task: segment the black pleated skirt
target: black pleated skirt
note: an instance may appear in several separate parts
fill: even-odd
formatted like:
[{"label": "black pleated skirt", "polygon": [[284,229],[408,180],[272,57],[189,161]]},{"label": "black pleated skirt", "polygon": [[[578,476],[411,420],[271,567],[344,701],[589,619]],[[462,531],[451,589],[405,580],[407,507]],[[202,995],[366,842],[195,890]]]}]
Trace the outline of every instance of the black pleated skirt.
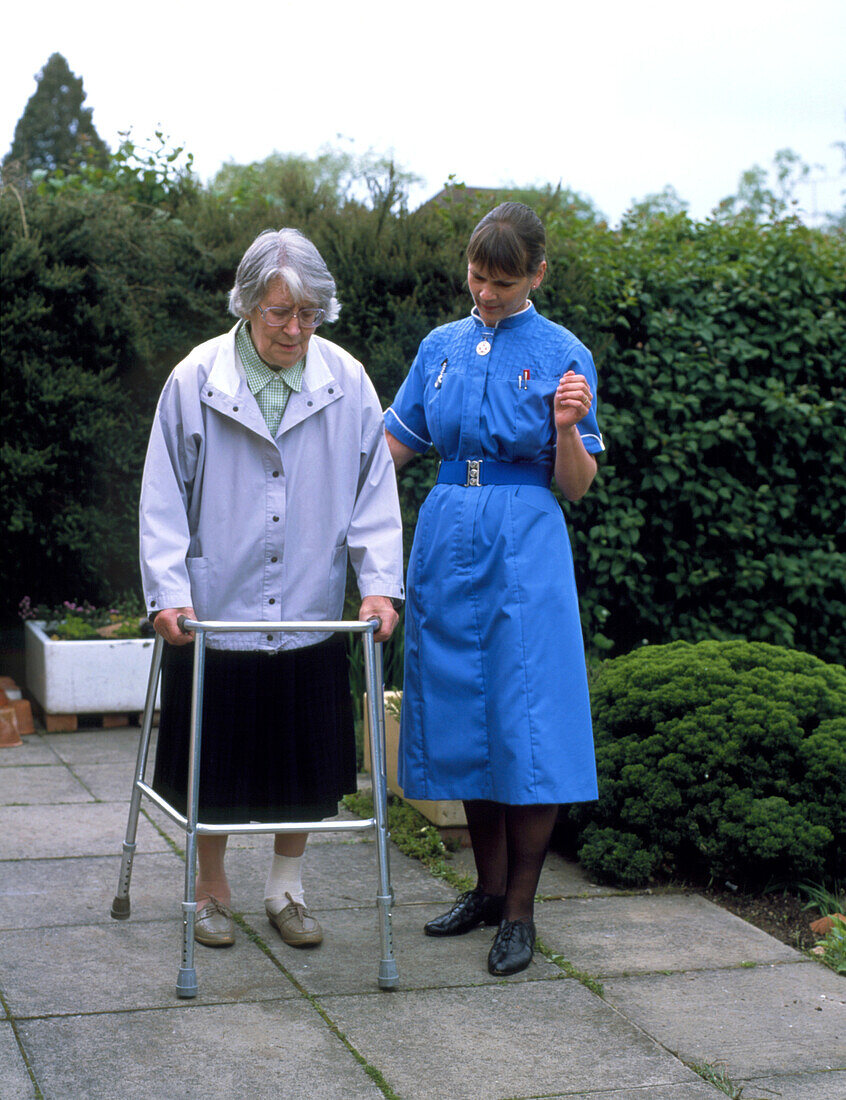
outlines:
[{"label": "black pleated skirt", "polygon": [[[346,648],[338,635],[318,644],[274,654],[206,649],[199,805],[198,819],[211,824],[317,820],[336,814],[339,798],[356,789],[355,743]],[[154,789],[182,813],[186,813],[193,645],[174,647],[166,645],[162,664],[161,713],[153,782]]]}]

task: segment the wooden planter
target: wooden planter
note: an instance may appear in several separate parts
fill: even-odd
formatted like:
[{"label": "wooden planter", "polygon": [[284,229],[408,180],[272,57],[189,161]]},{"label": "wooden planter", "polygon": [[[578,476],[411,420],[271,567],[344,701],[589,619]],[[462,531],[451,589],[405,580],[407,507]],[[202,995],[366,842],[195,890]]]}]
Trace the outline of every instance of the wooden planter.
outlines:
[{"label": "wooden planter", "polygon": [[144,711],[154,639],[106,639],[95,641],[53,641],[44,631],[44,622],[26,621],[25,629],[26,686],[46,714],[109,714]]},{"label": "wooden planter", "polygon": [[[467,823],[462,802],[458,800],[432,801],[406,798],[398,782],[399,709],[402,692],[385,692],[386,712],[385,717],[386,769],[387,785],[389,790],[405,800],[439,828],[465,827]],[[369,741],[369,721],[365,695],[363,704],[364,718],[364,766],[366,771],[371,772]]]}]

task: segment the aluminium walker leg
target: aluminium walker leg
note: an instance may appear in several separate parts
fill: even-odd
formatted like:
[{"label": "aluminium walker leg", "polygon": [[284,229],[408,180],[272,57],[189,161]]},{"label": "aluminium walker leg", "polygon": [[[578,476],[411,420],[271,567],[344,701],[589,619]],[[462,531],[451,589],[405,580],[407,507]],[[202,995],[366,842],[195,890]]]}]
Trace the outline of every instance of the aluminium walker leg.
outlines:
[{"label": "aluminium walker leg", "polygon": [[147,763],[156,696],[160,675],[164,640],[157,634],[153,650],[140,738],[126,832],[122,850],[122,860],[117,891],[109,913],[115,920],[126,920],[130,917],[131,906],[129,894],[133,860],[136,847],[137,825],[142,794],[138,784],[143,781]]},{"label": "aluminium walker leg", "polygon": [[195,876],[196,872],[197,842],[196,830],[198,814],[203,697],[206,637],[204,631],[196,631],[194,643],[195,649],[192,681],[191,728],[186,816],[186,840],[184,900],[182,906],[183,936],[182,964],[179,970],[176,985],[176,995],[181,998],[191,998],[196,996],[198,988],[194,960],[194,930],[196,914]]},{"label": "aluminium walker leg", "polygon": [[372,633],[363,634],[365,653],[365,677],[369,714],[370,743],[372,767],[374,816],[376,823],[376,839],[379,886],[377,905],[379,916],[381,955],[378,979],[379,988],[394,989],[398,984],[398,972],[393,952],[391,908],[393,896],[390,880],[388,838],[384,722],[384,704],[381,645],[377,646],[374,642]]}]

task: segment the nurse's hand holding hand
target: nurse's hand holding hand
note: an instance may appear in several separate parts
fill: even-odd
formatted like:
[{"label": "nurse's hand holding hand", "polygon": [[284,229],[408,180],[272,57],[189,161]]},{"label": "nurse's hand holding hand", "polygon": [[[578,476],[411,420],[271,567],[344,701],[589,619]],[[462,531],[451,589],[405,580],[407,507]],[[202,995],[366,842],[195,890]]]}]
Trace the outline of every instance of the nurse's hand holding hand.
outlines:
[{"label": "nurse's hand holding hand", "polygon": [[390,637],[398,622],[398,616],[389,597],[381,596],[368,596],[363,599],[358,614],[358,620],[362,622],[377,616],[381,621],[381,626],[374,634],[374,642],[386,642]]},{"label": "nurse's hand holding hand", "polygon": [[554,396],[554,413],[556,429],[561,433],[573,427],[586,416],[590,409],[592,401],[592,394],[586,378],[570,370],[561,377]]}]

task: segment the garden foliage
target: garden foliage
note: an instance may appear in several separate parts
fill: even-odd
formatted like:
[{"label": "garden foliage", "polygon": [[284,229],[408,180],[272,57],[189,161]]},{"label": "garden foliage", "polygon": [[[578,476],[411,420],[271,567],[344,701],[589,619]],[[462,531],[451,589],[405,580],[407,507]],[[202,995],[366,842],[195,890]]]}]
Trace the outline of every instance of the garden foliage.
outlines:
[{"label": "garden foliage", "polygon": [[3,390],[0,424],[0,492],[3,520],[0,561],[8,612],[23,595],[50,601],[88,597],[103,603],[137,585],[137,494],[150,420],[171,357],[178,358],[218,323],[207,319],[214,301],[203,286],[192,238],[175,219],[157,217],[105,194],[26,196],[25,219],[6,193],[0,206]]},{"label": "garden foliage", "polygon": [[[550,268],[536,304],[592,347],[599,372],[599,415],[607,446],[591,493],[566,509],[575,551],[586,641],[593,653],[620,654],[642,643],[741,637],[779,643],[842,661],[846,559],[838,542],[846,484],[846,441],[842,427],[844,347],[846,343],[846,240],[841,232],[807,229],[790,219],[761,224],[736,212],[704,223],[642,204],[618,230],[609,229],[580,195],[547,189],[528,196],[547,222]],[[135,506],[150,419],[164,377],[191,346],[231,326],[225,300],[239,257],[259,230],[293,224],[315,240],[336,278],[343,309],[338,323],[322,331],[364,361],[385,406],[389,404],[427,330],[467,312],[462,254],[471,226],[500,196],[452,186],[447,201],[407,213],[401,172],[377,157],[359,165],[365,186],[356,188],[349,160],[327,154],[313,162],[277,155],[260,165],[230,166],[203,188],[159,137],[159,150],[124,143],[107,169],[88,167],[24,189],[11,185],[1,190],[3,409],[4,617],[12,620],[19,598],[112,600],[137,582]],[[430,455],[408,465],[399,478],[408,551],[418,509],[435,475]]]},{"label": "garden foliage", "polygon": [[653,878],[678,878],[701,883],[730,880],[738,885],[753,886],[843,877],[846,860],[846,669],[802,653],[760,643],[706,641],[643,647],[601,664],[591,688],[600,800],[570,807],[569,826],[578,836],[575,846],[586,870],[601,880],[637,886]]},{"label": "garden foliage", "polygon": [[592,234],[580,249],[580,262],[593,264],[590,311],[577,325],[580,336],[597,351],[600,373],[600,417],[608,447],[591,493],[571,511],[581,570],[586,626],[595,643],[608,639],[620,653],[643,641],[746,637],[804,649],[842,661],[846,563],[842,540],[846,478],[846,388],[846,238],[813,231],[790,221],[761,226],[748,219],[698,224],[679,216],[625,225],[619,234]]}]

